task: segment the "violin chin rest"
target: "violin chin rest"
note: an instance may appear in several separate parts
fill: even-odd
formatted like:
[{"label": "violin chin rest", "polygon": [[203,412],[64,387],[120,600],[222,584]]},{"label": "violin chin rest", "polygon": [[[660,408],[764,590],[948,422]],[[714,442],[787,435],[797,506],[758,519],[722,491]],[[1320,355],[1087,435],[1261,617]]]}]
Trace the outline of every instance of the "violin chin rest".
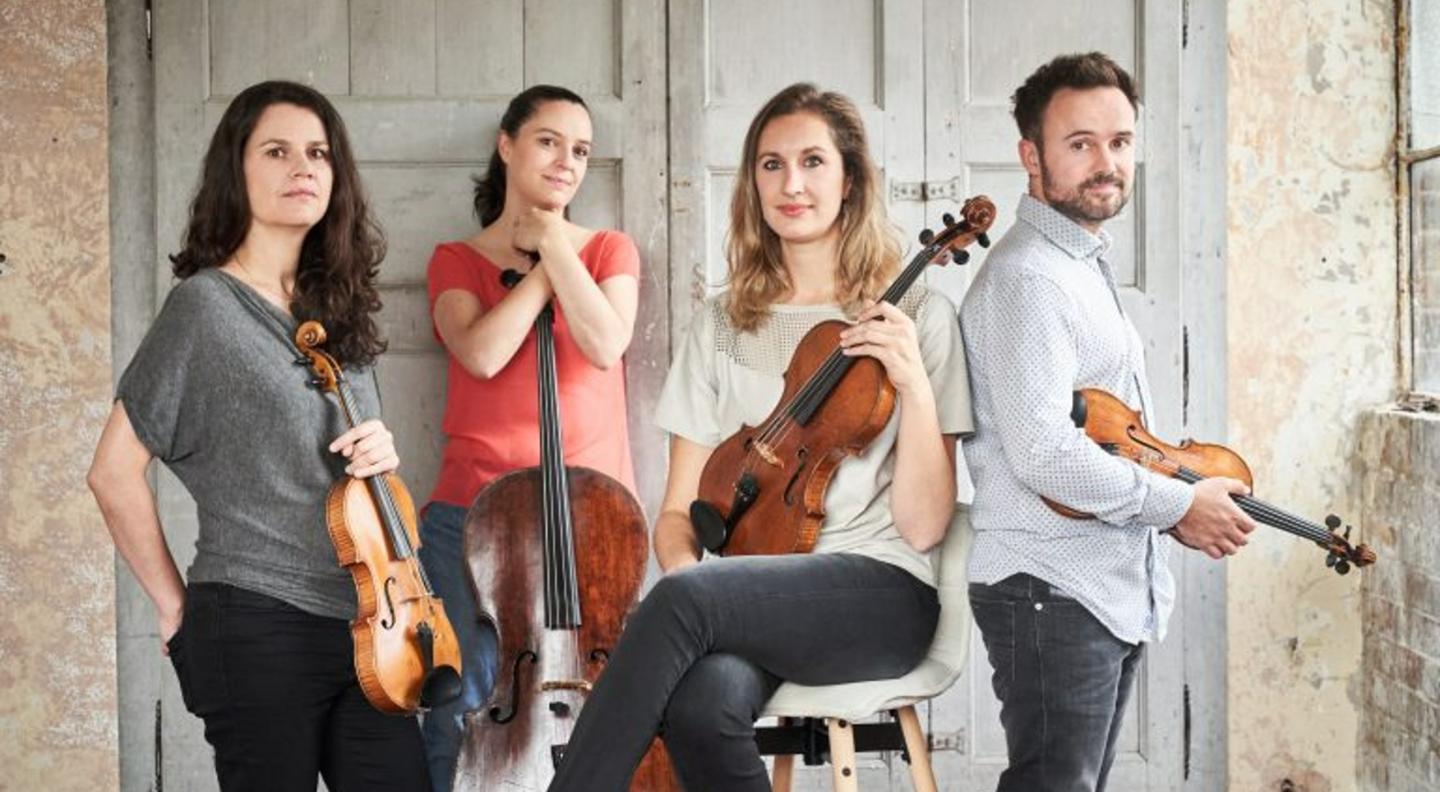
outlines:
[{"label": "violin chin rest", "polygon": [[446,704],[458,698],[462,689],[461,678],[456,669],[448,665],[442,665],[430,669],[423,679],[420,697],[420,708],[427,709]]},{"label": "violin chin rest", "polygon": [[718,552],[728,542],[730,529],[725,520],[714,506],[707,502],[698,499],[692,502],[690,509],[690,518],[697,537],[704,548],[713,553]]}]

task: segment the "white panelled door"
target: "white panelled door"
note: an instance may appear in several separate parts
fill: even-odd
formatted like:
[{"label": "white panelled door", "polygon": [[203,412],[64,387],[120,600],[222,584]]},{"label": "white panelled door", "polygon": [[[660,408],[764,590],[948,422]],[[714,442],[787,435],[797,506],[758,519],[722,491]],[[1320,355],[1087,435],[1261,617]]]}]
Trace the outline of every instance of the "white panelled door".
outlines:
[{"label": "white panelled door", "polygon": [[[1008,98],[1028,72],[1058,53],[1103,49],[1134,73],[1143,85],[1142,158],[1133,205],[1113,224],[1123,300],[1146,340],[1158,434],[1178,436],[1182,405],[1180,258],[1180,5],[1159,0],[1097,0],[1081,10],[1062,0],[306,0],[154,0],[156,236],[161,253],[177,249],[206,143],[228,100],[246,86],[268,77],[305,81],[333,98],[347,123],[374,207],[391,244],[382,272],[383,326],[392,347],[379,366],[387,419],[397,434],[407,483],[423,500],[438,468],[445,363],[426,314],[424,268],[433,244],[472,233],[470,177],[484,169],[500,114],[511,95],[538,81],[566,85],[589,100],[596,125],[596,155],[574,211],[580,223],[624,229],[635,238],[643,258],[641,308],[627,364],[632,440],[642,501],[653,516],[663,487],[666,444],[648,422],[670,358],[702,296],[724,285],[723,241],[743,135],[759,105],[785,85],[804,79],[849,95],[862,111],[893,215],[912,253],[916,234],[967,195],[988,193],[1001,211],[992,238],[1007,229],[1026,181],[1017,160]],[[1184,780],[1182,667],[1184,590],[1167,640],[1148,654],[1122,735],[1111,790],[1179,790]],[[121,677],[159,703],[157,708],[126,706],[121,725],[130,735],[156,733],[164,763],[149,772],[130,756],[125,789],[148,789],[158,775],[170,789],[215,789],[210,751],[153,648],[154,636],[120,633]],[[1006,760],[982,642],[976,634],[969,668],[955,688],[924,709],[943,790],[990,790]],[[188,565],[195,534],[194,507],[177,481],[163,473],[158,484],[163,520],[182,569]],[[861,759],[861,789],[909,789],[908,773],[897,755]],[[977,251],[968,268],[933,269],[926,279],[958,303],[984,256]],[[829,769],[797,774],[800,789],[829,789]],[[135,587],[123,587],[122,614],[150,607]],[[170,287],[167,262],[161,261],[155,305]]]}]

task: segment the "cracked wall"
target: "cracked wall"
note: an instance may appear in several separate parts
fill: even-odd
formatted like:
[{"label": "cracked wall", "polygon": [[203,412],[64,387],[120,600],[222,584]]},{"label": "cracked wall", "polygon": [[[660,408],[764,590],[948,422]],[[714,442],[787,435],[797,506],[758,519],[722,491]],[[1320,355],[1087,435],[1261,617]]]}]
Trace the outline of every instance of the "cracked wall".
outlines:
[{"label": "cracked wall", "polygon": [[[1333,512],[1360,526],[1356,428],[1365,409],[1394,398],[1396,385],[1396,241],[1392,138],[1394,118],[1394,6],[1392,0],[1235,0],[1228,5],[1228,442],[1251,462],[1258,496],[1318,522]],[[1359,718],[1361,637],[1360,572],[1341,579],[1323,565],[1323,554],[1315,546],[1262,525],[1244,551],[1228,563],[1229,788],[1237,790],[1352,790],[1356,784],[1356,748]]]},{"label": "cracked wall", "polygon": [[0,175],[0,397],[0,595],[7,602],[0,615],[0,788],[72,790],[112,789],[118,787],[113,546],[83,479],[111,398],[111,346],[107,170],[106,35],[104,4],[96,0],[58,0],[28,3],[0,1]]}]

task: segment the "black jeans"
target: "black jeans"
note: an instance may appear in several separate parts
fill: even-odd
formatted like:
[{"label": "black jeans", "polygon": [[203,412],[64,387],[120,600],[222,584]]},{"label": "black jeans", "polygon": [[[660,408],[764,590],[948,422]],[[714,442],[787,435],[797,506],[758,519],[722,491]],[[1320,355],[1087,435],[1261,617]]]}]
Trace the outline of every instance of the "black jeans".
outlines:
[{"label": "black jeans", "polygon": [[168,645],[187,709],[204,720],[206,740],[213,746],[220,788],[225,791],[314,792],[320,774],[331,791],[396,790],[430,792],[419,730],[415,718],[390,716],[375,710],[363,696],[354,671],[351,635],[347,621],[310,614],[274,598],[227,585],[201,583],[188,587],[182,626]]},{"label": "black jeans", "polygon": [[1128,644],[1114,637],[1082,604],[1055,591],[1046,581],[1019,573],[992,585],[969,584],[969,597],[975,621],[981,631],[993,671],[992,686],[1002,706],[1000,717],[1007,739],[1009,766],[1000,779],[996,792],[1102,792],[1115,756],[1117,739],[1143,645]]},{"label": "black jeans", "polygon": [[668,752],[684,787],[693,792],[761,791],[771,788],[754,739],[754,720],[781,680],[817,685],[897,677],[913,669],[928,649],[940,611],[935,589],[896,566],[847,553],[713,559],[661,579],[633,613],[607,667],[580,713],[550,792],[622,792],[657,731],[662,729]]}]

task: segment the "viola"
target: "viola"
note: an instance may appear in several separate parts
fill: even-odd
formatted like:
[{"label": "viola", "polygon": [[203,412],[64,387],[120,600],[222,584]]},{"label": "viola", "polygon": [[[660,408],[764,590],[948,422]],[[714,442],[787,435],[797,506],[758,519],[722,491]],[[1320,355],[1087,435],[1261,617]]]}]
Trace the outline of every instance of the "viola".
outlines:
[{"label": "viola", "polygon": [[[340,563],[351,572],[360,604],[351,626],[357,676],[364,696],[378,711],[404,715],[451,701],[461,693],[459,644],[439,598],[435,596],[416,553],[420,545],[412,497],[401,479],[391,472],[362,479],[346,476],[331,486],[326,503],[326,523]],[[327,340],[325,330],[319,322],[306,321],[297,330],[294,341],[311,364],[317,387],[336,396],[347,426],[354,428],[357,414],[354,397],[338,363],[319,347]]]},{"label": "viola", "polygon": [[[647,524],[641,506],[626,487],[609,476],[589,468],[566,466],[557,385],[553,307],[547,304],[535,321],[540,419],[540,465],[511,472],[492,481],[479,494],[467,514],[464,538],[466,564],[482,617],[493,625],[499,640],[499,669],[489,708],[470,718],[456,768],[455,789],[546,790],[565,750],[574,720],[620,635],[625,617],[637,600],[648,554]],[[679,788],[657,739],[634,775],[633,789],[660,792]],[[522,276],[508,269],[501,280],[512,288]]]},{"label": "viola", "polygon": [[[1185,440],[1178,445],[1168,445],[1146,431],[1141,415],[1115,396],[1101,389],[1085,388],[1074,392],[1070,417],[1076,426],[1083,429],[1088,437],[1108,453],[1131,461],[1151,471],[1192,484],[1207,478],[1223,476],[1240,480],[1250,487],[1253,483],[1249,466],[1240,455],[1225,446]],[[1343,522],[1337,515],[1329,515],[1323,526],[1247,495],[1231,495],[1237,506],[1256,521],[1313,542],[1327,552],[1326,565],[1342,576],[1353,566],[1364,567],[1376,562],[1376,554],[1364,544],[1350,545],[1350,527],[1346,525],[1343,535],[1337,531]],[[1088,520],[1093,516],[1045,499],[1046,504],[1064,516]]]},{"label": "viola", "polygon": [[[838,335],[849,325],[841,320],[818,323],[801,339],[784,374],[784,388],[777,408],[757,427],[744,426],[716,447],[706,462],[690,515],[698,539],[707,550],[724,555],[804,553],[814,548],[824,517],[824,498],[837,467],[848,456],[861,454],[888,423],[895,404],[895,391],[881,363],[870,357],[849,357],[842,353]],[[923,247],[887,289],[881,300],[895,305],[930,264],[968,263],[968,245],[989,246],[987,232],[995,217],[995,206],[985,195],[966,200],[958,221],[947,213],[943,218],[945,228],[938,236],[928,229],[919,236]]]}]

